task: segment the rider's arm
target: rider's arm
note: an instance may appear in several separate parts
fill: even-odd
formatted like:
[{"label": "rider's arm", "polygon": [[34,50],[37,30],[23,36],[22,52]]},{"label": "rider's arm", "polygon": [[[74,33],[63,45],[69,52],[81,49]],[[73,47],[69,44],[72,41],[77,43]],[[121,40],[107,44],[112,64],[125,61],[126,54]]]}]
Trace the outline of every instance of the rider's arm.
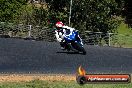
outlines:
[{"label": "rider's arm", "polygon": [[72,35],[72,32],[76,30],[75,29],[67,26],[63,26],[63,31],[65,36],[66,35],[67,36]]},{"label": "rider's arm", "polygon": [[55,35],[58,42],[61,42],[62,40],[61,36],[61,32],[58,32],[56,29],[55,31]]}]

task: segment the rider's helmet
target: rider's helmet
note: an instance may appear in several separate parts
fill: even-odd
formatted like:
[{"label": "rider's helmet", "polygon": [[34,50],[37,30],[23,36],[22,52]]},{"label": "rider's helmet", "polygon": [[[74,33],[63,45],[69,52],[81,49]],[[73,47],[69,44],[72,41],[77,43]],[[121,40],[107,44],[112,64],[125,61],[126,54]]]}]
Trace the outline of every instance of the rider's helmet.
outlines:
[{"label": "rider's helmet", "polygon": [[64,24],[60,21],[59,21],[55,24],[57,28],[60,28],[64,26]]}]

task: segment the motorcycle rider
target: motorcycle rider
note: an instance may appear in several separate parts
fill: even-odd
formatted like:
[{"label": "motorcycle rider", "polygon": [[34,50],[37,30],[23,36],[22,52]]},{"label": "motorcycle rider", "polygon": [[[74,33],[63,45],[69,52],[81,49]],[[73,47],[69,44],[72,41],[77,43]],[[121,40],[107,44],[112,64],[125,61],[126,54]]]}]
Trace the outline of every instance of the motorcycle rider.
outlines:
[{"label": "motorcycle rider", "polygon": [[[64,41],[64,37],[68,37],[68,36],[72,35],[72,32],[75,31],[78,33],[78,31],[73,28],[66,26],[60,21],[58,21],[55,25],[57,30],[55,30],[56,35],[55,33],[55,35],[57,40],[60,44],[62,50],[65,50],[65,46],[66,42]],[[78,34],[77,34],[76,38],[80,40],[81,42],[81,40]]]}]

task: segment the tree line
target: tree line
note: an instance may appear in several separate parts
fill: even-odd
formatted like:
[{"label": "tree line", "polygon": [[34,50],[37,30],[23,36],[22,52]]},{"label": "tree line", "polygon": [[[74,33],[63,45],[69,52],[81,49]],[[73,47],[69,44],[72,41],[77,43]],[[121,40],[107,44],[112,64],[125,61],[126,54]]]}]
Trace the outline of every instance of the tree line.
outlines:
[{"label": "tree line", "polygon": [[[128,14],[132,12],[130,8],[132,7],[127,0],[73,0],[72,10],[71,17],[71,26],[82,32],[88,30],[88,31],[108,33],[109,32],[116,32],[116,29],[122,21],[126,22],[127,24],[131,24],[131,13],[129,16]],[[68,25],[68,21],[70,5],[70,0],[44,0],[43,2],[37,3],[32,3],[26,0],[0,0],[0,22],[12,23],[15,24],[36,25],[45,26],[50,28],[54,28],[53,27],[57,20],[58,21],[62,21],[66,24]]]}]

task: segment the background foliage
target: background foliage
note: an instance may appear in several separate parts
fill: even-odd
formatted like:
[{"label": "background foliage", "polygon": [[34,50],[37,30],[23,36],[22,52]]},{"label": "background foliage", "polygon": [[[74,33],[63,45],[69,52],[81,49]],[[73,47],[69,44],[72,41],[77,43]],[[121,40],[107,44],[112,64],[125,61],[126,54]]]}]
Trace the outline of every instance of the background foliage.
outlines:
[{"label": "background foliage", "polygon": [[[120,25],[121,21],[124,21],[130,24],[127,20],[122,20],[122,18],[128,18],[128,15],[124,14],[129,11],[131,11],[127,8],[130,7],[128,1],[122,0],[73,0],[72,10],[71,19],[71,23],[72,27],[74,27],[82,32],[86,31],[101,32],[105,33],[110,32],[117,32],[116,28]],[[68,24],[69,10],[70,4],[70,0],[44,0],[43,2],[35,3],[31,0],[27,1],[28,0],[0,0],[0,22],[12,23],[16,24],[35,25],[44,26],[52,28],[54,26],[55,22],[60,20],[64,22],[66,24]],[[39,0],[41,1],[43,0]]]}]

